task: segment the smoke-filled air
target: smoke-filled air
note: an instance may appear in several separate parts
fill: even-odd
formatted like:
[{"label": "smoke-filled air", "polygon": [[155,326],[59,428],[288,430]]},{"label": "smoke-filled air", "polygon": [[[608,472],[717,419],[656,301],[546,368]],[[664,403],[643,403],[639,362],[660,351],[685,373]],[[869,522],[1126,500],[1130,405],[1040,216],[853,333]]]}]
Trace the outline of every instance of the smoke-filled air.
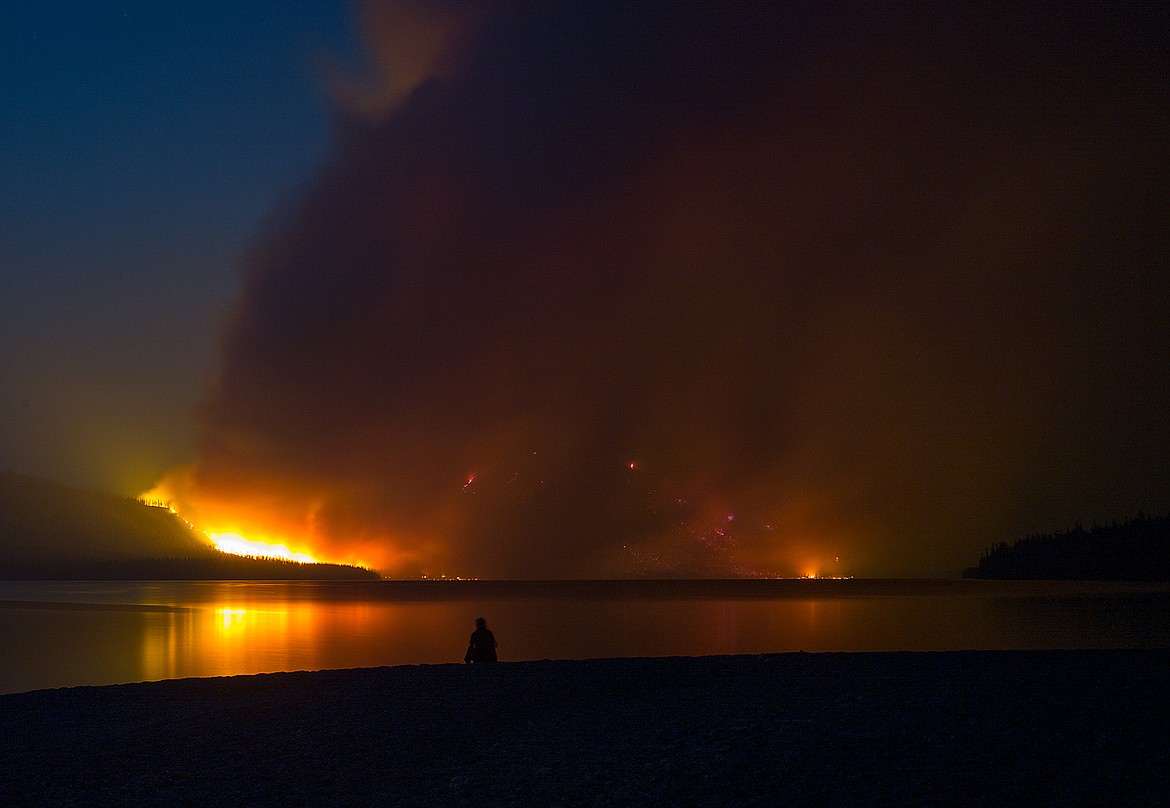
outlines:
[{"label": "smoke-filled air", "polygon": [[994,541],[1168,506],[1167,419],[1165,59],[1142,22],[1100,10],[900,11],[880,6],[822,12],[822,4],[514,3],[466,10],[463,4],[365,4],[360,14],[369,54],[365,69],[330,69],[323,78],[336,102],[333,148],[307,188],[280,202],[243,262],[240,296],[196,420],[196,457],[152,491],[203,529],[281,544],[321,560],[365,564],[389,576],[560,577],[955,574]]}]

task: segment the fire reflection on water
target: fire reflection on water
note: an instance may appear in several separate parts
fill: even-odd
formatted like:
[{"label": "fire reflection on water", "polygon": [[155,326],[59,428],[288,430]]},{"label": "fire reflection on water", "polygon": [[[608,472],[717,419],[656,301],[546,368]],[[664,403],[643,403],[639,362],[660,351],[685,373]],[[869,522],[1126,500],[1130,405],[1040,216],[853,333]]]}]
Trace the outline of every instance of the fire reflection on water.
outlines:
[{"label": "fire reflection on water", "polygon": [[[222,605],[206,604],[181,612],[159,615],[143,636],[142,657],[147,679],[180,678],[190,676],[219,676],[321,667],[321,646],[326,643],[330,623],[342,617],[336,610],[322,609],[319,604],[290,602],[243,603],[232,601]],[[351,628],[360,629],[361,609],[351,609],[346,621]]]},{"label": "fire reflection on water", "polygon": [[247,614],[247,610],[241,609],[222,608],[216,610],[217,614],[223,615],[223,627],[225,631],[230,630],[233,625],[240,625],[243,620],[243,616]]},{"label": "fire reflection on water", "polygon": [[1054,648],[1166,647],[1170,631],[1170,584],[795,581],[710,583],[590,582],[527,585],[514,582],[200,582],[0,582],[0,647],[20,650],[6,656],[0,670],[0,693],[51,687],[298,670],[460,662],[475,618],[484,615],[499,640],[501,660],[834,651]]}]

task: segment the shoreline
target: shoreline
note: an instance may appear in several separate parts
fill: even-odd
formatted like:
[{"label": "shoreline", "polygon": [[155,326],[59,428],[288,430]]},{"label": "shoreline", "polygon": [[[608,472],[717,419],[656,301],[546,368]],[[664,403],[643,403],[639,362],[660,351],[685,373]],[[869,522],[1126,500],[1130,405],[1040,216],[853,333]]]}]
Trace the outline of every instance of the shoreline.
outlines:
[{"label": "shoreline", "polygon": [[698,805],[853,804],[1155,803],[1170,787],[1170,650],[1141,650],[804,653],[497,663],[482,670],[451,664],[265,674],[44,690],[0,696],[0,793],[8,804],[327,804],[453,805],[485,799],[516,805],[635,805],[651,802]]}]

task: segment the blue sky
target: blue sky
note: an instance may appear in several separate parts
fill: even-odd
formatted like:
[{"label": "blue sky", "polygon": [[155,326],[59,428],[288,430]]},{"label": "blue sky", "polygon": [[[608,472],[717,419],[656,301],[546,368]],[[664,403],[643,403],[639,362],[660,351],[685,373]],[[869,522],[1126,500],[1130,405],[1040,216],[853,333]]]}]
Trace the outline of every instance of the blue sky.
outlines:
[{"label": "blue sky", "polygon": [[0,468],[132,493],[171,465],[189,459],[190,414],[209,373],[221,324],[235,297],[240,256],[274,210],[309,181],[329,142],[329,104],[322,79],[324,64],[354,64],[356,49],[349,4],[336,2],[262,3],[117,3],[13,2],[0,9],[0,308]]}]

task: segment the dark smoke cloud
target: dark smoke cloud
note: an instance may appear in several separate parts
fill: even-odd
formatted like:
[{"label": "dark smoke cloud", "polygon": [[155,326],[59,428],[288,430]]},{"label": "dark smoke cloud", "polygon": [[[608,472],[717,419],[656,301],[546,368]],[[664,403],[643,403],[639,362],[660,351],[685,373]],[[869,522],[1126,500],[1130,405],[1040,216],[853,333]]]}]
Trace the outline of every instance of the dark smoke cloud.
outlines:
[{"label": "dark smoke cloud", "polygon": [[167,482],[180,503],[205,519],[309,537],[321,556],[364,559],[390,573],[537,576],[794,573],[953,574],[994,540],[1167,506],[1166,301],[1165,20],[1037,5],[1006,13],[849,10],[695,9],[690,4],[592,3],[505,5],[452,23],[440,57],[432,46],[380,116],[339,113],[337,150],[306,194],[253,250],[218,378],[199,414],[199,461]]}]

